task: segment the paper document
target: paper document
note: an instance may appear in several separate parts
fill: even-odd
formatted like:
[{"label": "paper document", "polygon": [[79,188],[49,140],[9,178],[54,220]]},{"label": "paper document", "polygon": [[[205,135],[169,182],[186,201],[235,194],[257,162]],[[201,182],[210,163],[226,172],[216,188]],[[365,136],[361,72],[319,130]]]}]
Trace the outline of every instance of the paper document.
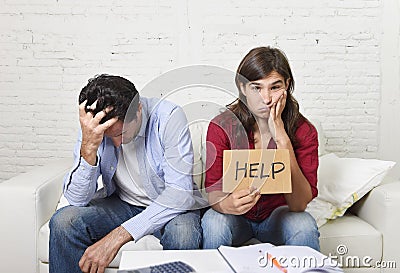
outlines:
[{"label": "paper document", "polygon": [[241,247],[230,247],[222,246],[217,249],[231,267],[234,272],[239,273],[255,273],[259,272],[278,273],[292,273],[315,272],[343,272],[337,262],[319,252],[304,246],[275,246],[271,244],[266,243],[262,244],[259,244]]},{"label": "paper document", "polygon": [[275,246],[271,244],[266,243],[240,247],[230,247],[222,246],[217,249],[207,250],[187,250],[123,251],[119,269],[121,272],[132,271],[145,267],[149,267],[175,261],[179,261],[189,264],[197,273],[256,273],[260,272],[267,273],[293,273],[318,272],[322,273],[343,272],[339,267],[336,262],[324,255],[308,247],[300,246]]}]

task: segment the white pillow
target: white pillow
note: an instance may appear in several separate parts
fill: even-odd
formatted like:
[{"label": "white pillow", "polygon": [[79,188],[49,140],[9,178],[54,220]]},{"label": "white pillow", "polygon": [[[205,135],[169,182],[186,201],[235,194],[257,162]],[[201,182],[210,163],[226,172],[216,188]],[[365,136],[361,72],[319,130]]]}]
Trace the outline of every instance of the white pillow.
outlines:
[{"label": "white pillow", "polygon": [[318,196],[309,203],[306,210],[316,219],[318,227],[322,226],[327,220],[334,219],[343,215],[348,208],[376,186],[380,184],[386,174],[396,163],[391,161],[386,161],[374,159],[346,158],[340,158],[333,154],[329,154],[319,157],[318,182]]}]

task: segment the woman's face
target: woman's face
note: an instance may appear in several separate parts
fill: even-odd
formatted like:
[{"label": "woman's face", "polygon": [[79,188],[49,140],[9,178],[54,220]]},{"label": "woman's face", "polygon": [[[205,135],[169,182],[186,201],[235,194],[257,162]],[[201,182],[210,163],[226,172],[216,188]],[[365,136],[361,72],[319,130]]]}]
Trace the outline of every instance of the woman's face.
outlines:
[{"label": "woman's face", "polygon": [[259,80],[249,82],[245,85],[242,85],[241,91],[246,98],[247,102],[247,106],[256,118],[267,119],[269,118],[270,110],[273,104],[277,102],[283,94],[287,88],[289,84],[289,78],[285,83],[284,77],[277,72],[273,71],[267,76]]}]

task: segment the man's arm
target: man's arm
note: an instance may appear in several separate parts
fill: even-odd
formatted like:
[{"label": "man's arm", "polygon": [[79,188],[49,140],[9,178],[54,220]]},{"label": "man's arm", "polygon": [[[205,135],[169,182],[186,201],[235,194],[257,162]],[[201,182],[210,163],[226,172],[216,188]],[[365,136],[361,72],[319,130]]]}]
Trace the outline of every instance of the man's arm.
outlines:
[{"label": "man's arm", "polygon": [[162,159],[162,167],[164,172],[165,188],[151,204],[143,211],[112,231],[102,239],[87,249],[81,259],[79,264],[82,272],[94,272],[103,273],[105,269],[114,258],[121,246],[127,242],[133,240],[137,240],[147,234],[150,234],[164,226],[165,224],[179,214],[192,207],[194,200],[192,194],[192,168],[193,156],[191,140],[186,118],[182,110],[177,107],[168,120],[162,118],[159,125],[165,126],[165,128],[160,130],[159,136],[164,150],[164,156]]},{"label": "man's arm", "polygon": [[[159,128],[157,132],[157,136],[153,135],[150,137],[158,137],[156,141],[160,141],[163,151],[163,158],[161,158],[161,166],[164,174],[162,183],[166,184],[162,191],[144,211],[122,224],[122,225],[132,236],[136,240],[161,228],[171,219],[187,210],[191,209],[194,204],[192,172],[193,158],[192,143],[186,117],[183,111],[180,107],[176,107],[168,112],[163,111],[159,119],[155,128]],[[155,174],[152,178],[153,179],[162,179]]]},{"label": "man's arm", "polygon": [[[85,110],[86,105],[86,101],[85,101],[79,105],[79,117],[81,129],[81,133],[74,150],[74,166],[71,172],[68,173],[64,180],[64,195],[71,205],[79,206],[83,206],[87,205],[94,195],[97,188],[97,179],[100,175],[100,171],[98,167],[97,156],[97,152],[99,147],[102,142],[104,136],[104,132],[118,120],[115,118],[111,119],[101,124],[100,123],[101,119],[105,116],[110,109],[106,109],[93,116],[92,112]],[[95,102],[91,107],[95,108]]]},{"label": "man's arm", "polygon": [[[99,123],[109,110],[109,109],[97,113],[94,117],[91,111],[85,111],[86,100],[79,107],[79,116],[81,128],[81,133],[74,150],[74,168],[66,177],[64,181],[64,194],[70,204],[77,206],[84,206],[88,204],[93,197],[97,188],[97,179],[100,174],[97,151],[104,138],[104,132],[118,120],[115,118],[109,120],[102,124]],[[94,272],[103,273],[105,269],[115,256],[122,245],[128,241],[132,240],[131,236],[122,226],[112,231],[102,239],[86,249],[79,263],[80,268],[84,272]],[[95,103],[90,107],[95,108]]]},{"label": "man's arm", "polygon": [[126,243],[133,239],[129,233],[121,226],[119,226],[108,234],[103,238],[99,241],[87,248],[79,262],[79,266],[83,272],[92,272],[103,273],[105,269],[111,262],[115,257],[121,247]]},{"label": "man's arm", "polygon": [[76,206],[83,206],[87,205],[94,195],[97,189],[97,179],[100,175],[100,169],[97,163],[94,167],[87,162],[80,156],[81,136],[81,132],[79,137],[74,149],[74,164],[72,169],[64,178],[64,182],[63,191],[64,195],[70,204]]}]

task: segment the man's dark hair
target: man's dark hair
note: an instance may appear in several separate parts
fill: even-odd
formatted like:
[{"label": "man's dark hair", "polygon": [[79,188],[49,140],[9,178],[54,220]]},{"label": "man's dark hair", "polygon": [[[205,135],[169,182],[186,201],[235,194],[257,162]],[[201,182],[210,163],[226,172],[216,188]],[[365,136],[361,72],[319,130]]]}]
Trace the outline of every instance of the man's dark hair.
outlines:
[{"label": "man's dark hair", "polygon": [[[123,77],[104,74],[101,74],[89,79],[88,83],[81,91],[79,97],[79,104],[87,100],[85,108],[87,112],[86,106],[91,106],[97,99],[96,108],[93,110],[89,110],[95,115],[109,106],[113,109],[99,122],[102,123],[112,118],[116,117],[120,120],[124,121],[127,112],[129,107],[134,110],[138,110],[139,98],[139,94],[133,83]],[[131,117],[126,117],[131,119],[130,121],[136,118],[136,116]]]}]

